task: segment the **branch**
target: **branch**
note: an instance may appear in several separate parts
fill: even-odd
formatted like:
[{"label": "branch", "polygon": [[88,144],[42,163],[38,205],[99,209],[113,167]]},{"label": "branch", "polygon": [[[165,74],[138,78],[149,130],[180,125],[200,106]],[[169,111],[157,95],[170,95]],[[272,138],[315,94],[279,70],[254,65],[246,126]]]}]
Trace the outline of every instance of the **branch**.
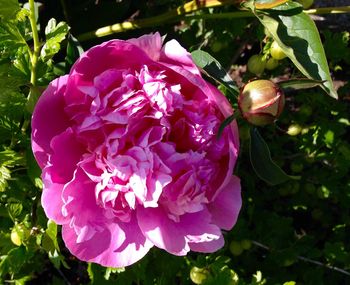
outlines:
[{"label": "branch", "polygon": [[[159,26],[169,23],[175,22],[182,19],[226,19],[254,17],[253,13],[249,11],[240,11],[224,13],[197,15],[187,15],[204,8],[218,7],[230,4],[237,4],[241,2],[240,0],[223,1],[215,0],[203,0],[199,1],[193,0],[181,6],[176,9],[157,16],[144,19],[123,22],[99,28],[99,29],[82,34],[77,37],[79,41],[84,41],[96,38],[103,37],[117,33],[143,28]],[[308,14],[325,14],[348,13],[350,12],[350,6],[343,6],[341,7],[327,7],[305,10],[303,11]]]},{"label": "branch", "polygon": [[[317,265],[332,270],[339,272],[348,276],[350,276],[350,272],[347,271],[343,269],[333,266],[327,264],[311,259],[301,256],[297,256],[297,260],[298,259],[302,261]],[[261,243],[256,241],[252,241],[253,244],[257,246],[266,250],[271,251],[271,249],[267,246]]]},{"label": "branch", "polygon": [[163,25],[166,23],[170,23],[175,22],[183,18],[187,14],[192,13],[205,8],[210,8],[219,6],[223,6],[229,4],[237,4],[240,0],[192,0],[177,8],[166,13],[157,16],[144,19],[137,20],[131,21],[126,21],[122,23],[118,23],[113,25],[106,26],[93,31],[82,34],[77,37],[79,41],[84,41],[98,37],[102,37],[118,33],[136,29]]}]

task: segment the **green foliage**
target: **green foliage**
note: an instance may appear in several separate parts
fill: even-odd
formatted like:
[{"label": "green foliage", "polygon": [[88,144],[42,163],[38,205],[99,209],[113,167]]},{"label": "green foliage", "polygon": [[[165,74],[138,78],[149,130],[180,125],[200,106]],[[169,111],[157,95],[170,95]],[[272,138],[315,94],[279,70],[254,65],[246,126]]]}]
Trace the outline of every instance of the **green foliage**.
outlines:
[{"label": "green foliage", "polygon": [[46,41],[44,45],[41,50],[41,57],[44,62],[50,60],[48,59],[52,59],[53,56],[60,51],[60,44],[65,38],[69,30],[69,28],[67,24],[63,22],[61,22],[57,24],[55,19],[51,19],[48,23],[45,29]]},{"label": "green foliage", "polygon": [[192,57],[196,64],[197,65],[205,71],[208,75],[213,77],[218,82],[225,86],[230,93],[235,96],[239,95],[239,90],[235,83],[232,79],[223,68],[219,62],[216,59],[206,52],[201,50],[196,50],[191,53]]},{"label": "green foliage", "polygon": [[297,179],[297,177],[293,177],[288,175],[276,164],[272,161],[270,153],[268,146],[261,136],[256,128],[252,128],[250,135],[250,159],[254,170],[258,176],[269,184],[274,185],[282,183],[290,179]]},{"label": "green foliage", "polygon": [[348,64],[350,64],[350,51],[349,47],[350,33],[346,31],[338,33],[334,33],[328,30],[324,30],[323,34],[325,38],[324,45],[325,50],[329,59],[331,60],[333,64],[336,64],[343,60]]},{"label": "green foliage", "polygon": [[68,40],[67,49],[65,60],[65,69],[66,73],[69,73],[71,67],[74,63],[83,53],[83,49],[79,42],[78,41],[73,35],[69,34],[68,36]]},{"label": "green foliage", "polygon": [[0,18],[7,19],[11,19],[16,13],[19,9],[19,5],[17,0],[0,0]]},{"label": "green foliage", "polygon": [[324,80],[323,87],[330,96],[337,98],[337,94],[334,88],[330,74],[325,54],[317,28],[315,24],[308,15],[303,12],[300,5],[294,2],[288,2],[270,10],[266,10],[262,13],[254,10],[255,14],[272,36],[283,49],[285,53],[302,73],[309,78],[321,81]]},{"label": "green foliage", "polygon": [[[52,79],[67,72],[84,50],[73,35],[68,33],[70,29],[64,22],[52,20],[39,33],[40,44],[35,73],[37,78],[35,86],[31,82],[33,71],[33,36],[28,10],[21,8],[16,0],[0,0],[0,267],[0,283],[33,284],[194,284],[190,272],[196,267],[203,274],[201,284],[229,285],[296,284],[348,284],[350,267],[349,226],[350,185],[348,175],[350,170],[349,109],[349,38],[349,32],[321,31],[323,43],[332,73],[346,79],[339,91],[339,102],[319,93],[318,86],[322,85],[332,96],[336,97],[317,30],[310,18],[301,12],[301,5],[281,0],[257,0],[251,7],[259,18],[220,18],[216,16],[237,12],[237,7],[224,6],[202,10],[180,22],[159,27],[161,34],[168,34],[169,39],[174,37],[191,51],[198,66],[216,83],[220,83],[220,90],[231,99],[234,107],[239,88],[255,76],[245,70],[248,58],[254,54],[262,54],[266,60],[271,57],[272,38],[279,43],[289,58],[278,61],[278,66],[272,70],[264,70],[261,77],[280,81],[286,95],[286,108],[276,124],[259,129],[259,133],[237,116],[228,117],[222,124],[220,131],[233,120],[237,119],[240,131],[240,156],[235,170],[242,183],[243,208],[234,229],[225,233],[225,247],[214,254],[191,253],[185,257],[174,256],[154,247],[142,260],[127,268],[107,268],[77,260],[65,248],[61,236],[61,228],[46,217],[40,203],[42,183],[40,176],[41,172],[31,152],[30,139],[30,115],[27,109],[29,93],[39,95]],[[81,17],[85,7],[81,3],[75,7],[65,7],[68,20],[73,23],[72,30],[86,32],[93,26],[111,24],[104,17],[111,4],[106,1],[97,1],[89,11],[93,11],[94,19]],[[139,11],[140,17],[155,16],[180,5],[184,1],[165,0],[140,2],[122,1],[118,16],[126,20],[132,11]],[[149,29],[120,34],[120,38],[130,38],[149,32]],[[82,43],[86,49],[101,40]],[[265,38],[263,26],[267,28],[270,35]],[[309,78],[304,80],[296,69]],[[45,13],[52,14],[48,8]]]}]

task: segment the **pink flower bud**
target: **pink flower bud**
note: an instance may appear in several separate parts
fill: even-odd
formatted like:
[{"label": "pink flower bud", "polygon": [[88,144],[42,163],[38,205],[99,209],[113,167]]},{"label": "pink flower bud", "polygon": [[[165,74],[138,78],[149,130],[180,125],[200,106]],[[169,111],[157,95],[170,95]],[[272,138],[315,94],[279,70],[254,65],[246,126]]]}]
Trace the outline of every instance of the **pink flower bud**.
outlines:
[{"label": "pink flower bud", "polygon": [[261,126],[272,123],[279,117],[282,112],[284,105],[285,100],[283,92],[276,84],[268,80],[258,80],[247,83],[241,91],[238,101],[239,108],[241,112],[243,117],[249,122],[254,125]]}]

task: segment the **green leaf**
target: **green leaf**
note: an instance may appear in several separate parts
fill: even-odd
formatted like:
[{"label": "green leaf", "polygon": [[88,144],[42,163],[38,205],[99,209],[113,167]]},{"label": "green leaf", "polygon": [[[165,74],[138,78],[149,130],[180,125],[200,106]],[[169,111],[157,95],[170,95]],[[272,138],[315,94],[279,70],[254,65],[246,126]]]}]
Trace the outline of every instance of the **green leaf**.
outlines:
[{"label": "green leaf", "polygon": [[324,82],[325,81],[319,81],[311,79],[305,78],[293,78],[295,79],[291,79],[283,81],[278,82],[278,85],[283,89],[293,89],[297,90],[300,89],[304,89],[313,88],[317,86],[321,86]]},{"label": "green leaf", "polygon": [[49,219],[47,223],[47,227],[46,232],[49,237],[53,240],[56,240],[57,236],[57,227],[56,223],[52,220]]},{"label": "green leaf", "polygon": [[16,152],[12,150],[8,149],[0,152],[0,165],[3,165],[12,167],[18,165],[24,165],[25,161],[23,156]]},{"label": "green leaf", "polygon": [[[0,152],[0,192],[3,192],[7,186],[7,181],[11,179],[11,172],[9,168],[7,167],[13,167],[25,164],[25,160],[23,156],[20,154],[12,150],[8,149]],[[4,122],[5,118],[0,115],[0,135],[1,133]],[[7,119],[9,120],[9,124],[11,123],[11,119]],[[1,101],[0,99],[0,103],[1,105]],[[1,108],[0,106],[0,110],[1,112]]]},{"label": "green leaf", "polygon": [[3,49],[8,50],[8,52],[14,52],[18,46],[26,46],[26,42],[18,28],[15,22],[11,21],[4,21],[0,20],[0,47]]},{"label": "green leaf", "polygon": [[46,251],[52,253],[53,255],[54,250],[57,250],[58,254],[60,252],[57,240],[57,226],[54,221],[50,220],[48,220],[47,224],[47,228],[43,237],[42,245]]},{"label": "green leaf", "polygon": [[220,125],[217,136],[218,140],[220,138],[226,126],[227,126],[236,118],[234,117],[236,116],[232,115],[228,117],[220,124]]},{"label": "green leaf", "polygon": [[21,213],[23,209],[23,206],[21,202],[12,198],[10,198],[7,204],[7,209],[10,217],[14,222],[16,218],[17,217],[21,214]]},{"label": "green leaf", "polygon": [[48,220],[47,224],[47,228],[45,232],[42,237],[41,245],[43,249],[47,252],[50,260],[56,268],[60,268],[61,263],[65,268],[69,269],[68,265],[65,261],[63,256],[61,255],[57,239],[57,226],[54,221],[50,220]]},{"label": "green leaf", "polygon": [[69,72],[71,67],[75,62],[83,53],[84,51],[78,40],[71,34],[69,34],[68,37],[68,41],[66,54],[65,63],[65,70],[68,74]]},{"label": "green leaf", "polygon": [[0,143],[6,142],[10,142],[13,138],[21,136],[20,129],[20,121],[22,117],[24,111],[25,99],[23,95],[19,93],[8,91],[8,89],[4,89],[0,88]]},{"label": "green leaf", "polygon": [[220,125],[219,128],[217,135],[217,139],[219,139],[221,136],[225,128],[226,127],[236,119],[240,114],[240,112],[236,111],[234,114],[226,118],[225,119]]},{"label": "green leaf", "polygon": [[250,159],[254,170],[259,177],[267,183],[272,185],[276,185],[284,182],[290,179],[299,179],[299,177],[291,176],[287,175],[277,164],[272,161],[270,153],[268,146],[264,140],[261,136],[256,128],[252,128],[250,132]]},{"label": "green leaf", "polygon": [[210,76],[217,81],[225,86],[231,94],[237,97],[239,93],[239,90],[236,84],[225,70],[217,60],[208,53],[204,51],[200,50],[194,50],[191,54],[196,65],[202,69]]},{"label": "green leaf", "polygon": [[97,264],[92,263],[88,263],[88,267],[87,269],[88,275],[91,281],[91,284],[105,284],[107,283],[105,277],[104,279],[105,268]]},{"label": "green leaf", "polygon": [[0,18],[9,19],[13,18],[15,15],[20,9],[20,8],[19,4],[17,0],[0,0]]},{"label": "green leaf", "polygon": [[25,276],[19,279],[13,280],[15,281],[15,285],[24,285],[29,283],[26,283],[32,279],[32,277],[30,276]]},{"label": "green leaf", "polygon": [[27,257],[25,248],[24,246],[20,246],[10,250],[5,257],[1,260],[0,265],[0,276],[2,276],[5,274],[11,273],[13,274],[18,272],[25,262],[27,262],[28,257]]},{"label": "green leaf", "polygon": [[11,174],[10,170],[6,167],[2,165],[0,165],[0,192],[6,191],[5,190],[8,184],[7,185],[7,181],[11,178]]},{"label": "green leaf", "polygon": [[41,51],[41,55],[40,55],[43,61],[47,61],[53,57],[59,51],[61,47],[60,44],[65,38],[69,30],[69,26],[64,22],[61,22],[56,25],[56,21],[55,19],[51,19],[48,23],[45,29],[46,38],[46,42],[42,48]]},{"label": "green leaf", "polygon": [[70,28],[69,27],[66,22],[59,22],[58,25],[56,21],[53,17],[52,19],[50,19],[45,29],[46,40],[55,39],[59,41],[62,41],[66,36]]},{"label": "green leaf", "polygon": [[26,157],[27,173],[29,177],[35,186],[41,189],[42,187],[41,174],[41,170],[36,161],[33,154],[31,149],[27,149],[26,153]]},{"label": "green leaf", "polygon": [[256,0],[254,3],[255,8],[260,9],[268,9],[281,5],[285,3],[290,0]]},{"label": "green leaf", "polygon": [[[259,11],[253,11],[257,17],[264,26],[281,47],[285,53],[295,65],[306,77],[319,81],[324,81],[322,87],[331,97],[339,98],[333,85],[326,57],[320,37],[316,26],[313,20],[301,10],[300,4],[293,2],[289,2],[269,10]],[[286,15],[287,12],[292,15]]]}]

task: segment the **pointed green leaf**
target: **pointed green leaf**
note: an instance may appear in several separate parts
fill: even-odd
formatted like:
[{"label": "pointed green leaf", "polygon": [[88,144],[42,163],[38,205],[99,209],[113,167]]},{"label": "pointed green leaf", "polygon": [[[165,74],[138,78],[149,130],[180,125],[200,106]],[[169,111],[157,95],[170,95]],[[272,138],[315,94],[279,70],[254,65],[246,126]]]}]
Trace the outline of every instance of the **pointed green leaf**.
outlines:
[{"label": "pointed green leaf", "polygon": [[268,9],[281,5],[285,3],[290,0],[257,0],[254,2],[255,8],[260,9]]},{"label": "pointed green leaf", "polygon": [[220,124],[220,125],[217,136],[218,140],[220,138],[226,126],[227,126],[236,118],[234,117],[236,116],[232,115],[228,117]]},{"label": "pointed green leaf", "polygon": [[75,62],[83,53],[84,51],[78,40],[71,34],[69,34],[67,38],[68,38],[67,50],[66,54],[65,63],[65,68],[67,73],[69,73],[71,67]]},{"label": "pointed green leaf", "polygon": [[316,26],[313,20],[306,14],[302,10],[300,4],[293,2],[288,2],[270,10],[258,11],[253,11],[257,17],[281,47],[285,53],[295,65],[306,77],[319,81],[324,81],[322,88],[332,97],[337,98],[338,96],[333,84],[330,73],[326,57],[320,37]]},{"label": "pointed green leaf", "polygon": [[10,217],[14,222],[16,218],[17,217],[21,214],[21,213],[23,209],[23,206],[21,202],[13,198],[10,198],[6,206]]},{"label": "pointed green leaf", "polygon": [[23,156],[20,154],[12,150],[8,149],[7,150],[1,151],[0,154],[0,165],[2,165],[12,167],[20,165],[24,165],[25,161]]},{"label": "pointed green leaf", "polygon": [[236,119],[237,119],[238,116],[240,116],[240,112],[237,110],[234,114],[224,119],[224,121],[220,124],[219,129],[217,134],[217,138],[218,140],[221,136],[225,128],[226,127]]},{"label": "pointed green leaf", "polygon": [[49,219],[47,223],[47,227],[46,232],[49,237],[54,241],[56,241],[57,233],[57,227],[56,223],[52,220]]},{"label": "pointed green leaf", "polygon": [[270,153],[268,146],[264,140],[261,136],[256,128],[252,128],[250,132],[250,159],[254,170],[259,177],[263,180],[269,184],[274,185],[280,184],[290,179],[299,179],[298,177],[292,176],[287,175],[277,164],[272,161]]},{"label": "pointed green leaf", "polygon": [[236,84],[225,70],[217,60],[208,53],[204,51],[200,50],[194,50],[191,54],[196,65],[202,69],[210,76],[217,81],[225,86],[231,94],[237,97],[239,93],[239,90]]},{"label": "pointed green leaf", "polygon": [[17,0],[0,0],[0,18],[9,19],[13,18],[20,8],[19,4]]},{"label": "pointed green leaf", "polygon": [[295,79],[291,79],[283,81],[278,82],[278,84],[281,88],[286,89],[293,89],[297,90],[300,89],[304,89],[313,88],[317,86],[323,86],[321,85],[325,82],[323,81],[319,81],[311,79],[305,78],[293,78]]},{"label": "pointed green leaf", "polygon": [[8,184],[7,183],[8,180],[11,179],[11,174],[10,170],[6,167],[2,165],[0,165],[0,192],[4,192],[5,191]]},{"label": "pointed green leaf", "polygon": [[66,22],[59,22],[58,25],[56,21],[53,17],[52,19],[50,19],[45,29],[46,40],[49,40],[54,38],[58,41],[62,41],[64,39],[70,29]]},{"label": "pointed green leaf", "polygon": [[60,49],[60,44],[65,38],[69,30],[69,26],[64,22],[61,22],[56,25],[56,21],[55,19],[51,19],[48,23],[45,29],[46,38],[46,42],[41,51],[41,58],[45,61],[46,61],[52,58]]},{"label": "pointed green leaf", "polygon": [[16,52],[17,48],[21,46],[26,46],[26,42],[15,22],[11,21],[1,21],[0,19],[0,47],[6,51],[10,53],[12,53]]}]

